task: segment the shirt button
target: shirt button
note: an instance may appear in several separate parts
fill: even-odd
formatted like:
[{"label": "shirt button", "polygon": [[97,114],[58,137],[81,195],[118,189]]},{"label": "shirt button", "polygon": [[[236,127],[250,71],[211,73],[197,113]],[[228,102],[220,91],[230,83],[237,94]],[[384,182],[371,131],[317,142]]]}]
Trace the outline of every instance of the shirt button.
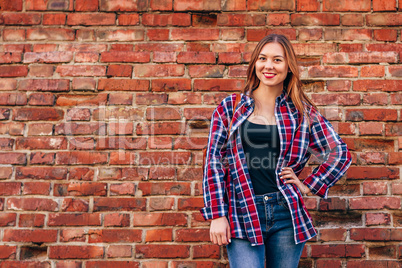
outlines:
[{"label": "shirt button", "polygon": [[269,196],[266,196],[264,198],[266,202],[269,198],[267,197]]}]

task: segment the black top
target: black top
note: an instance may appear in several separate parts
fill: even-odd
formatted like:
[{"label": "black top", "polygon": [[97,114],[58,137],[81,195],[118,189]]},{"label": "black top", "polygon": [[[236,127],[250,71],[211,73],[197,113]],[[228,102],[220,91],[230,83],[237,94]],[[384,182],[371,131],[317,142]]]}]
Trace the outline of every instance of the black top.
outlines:
[{"label": "black top", "polygon": [[279,190],[276,183],[276,176],[275,172],[280,152],[280,140],[277,125],[268,125],[256,124],[247,120],[241,125],[240,130],[243,148],[247,162],[247,166],[251,179],[255,195],[262,195],[268,193],[276,192]]}]

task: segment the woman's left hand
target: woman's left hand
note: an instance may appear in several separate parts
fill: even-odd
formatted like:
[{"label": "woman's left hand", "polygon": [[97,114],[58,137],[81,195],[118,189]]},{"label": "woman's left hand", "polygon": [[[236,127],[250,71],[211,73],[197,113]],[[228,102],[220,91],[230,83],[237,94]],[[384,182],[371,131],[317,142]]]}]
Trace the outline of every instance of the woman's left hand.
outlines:
[{"label": "woman's left hand", "polygon": [[291,183],[296,185],[299,189],[302,194],[306,194],[310,192],[310,189],[302,183],[293,171],[293,169],[289,167],[283,167],[281,172],[279,174],[281,179],[285,181],[283,182],[286,184]]}]

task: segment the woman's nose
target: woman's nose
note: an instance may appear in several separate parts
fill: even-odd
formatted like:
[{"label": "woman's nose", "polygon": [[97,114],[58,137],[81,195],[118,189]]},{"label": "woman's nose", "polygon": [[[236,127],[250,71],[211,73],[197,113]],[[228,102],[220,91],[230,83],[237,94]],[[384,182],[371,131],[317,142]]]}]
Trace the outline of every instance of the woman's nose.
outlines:
[{"label": "woman's nose", "polygon": [[265,63],[265,68],[268,68],[269,69],[273,67],[273,62],[271,60],[267,60]]}]

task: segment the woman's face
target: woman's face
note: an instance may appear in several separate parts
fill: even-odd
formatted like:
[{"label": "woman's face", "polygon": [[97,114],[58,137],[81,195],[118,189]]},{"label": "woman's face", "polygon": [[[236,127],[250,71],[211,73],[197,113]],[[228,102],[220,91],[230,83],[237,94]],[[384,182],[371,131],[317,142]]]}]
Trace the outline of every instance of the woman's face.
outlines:
[{"label": "woman's face", "polygon": [[283,90],[283,83],[287,76],[288,72],[288,65],[284,50],[282,46],[278,43],[267,43],[262,49],[255,64],[255,68],[256,74],[260,81],[260,87],[264,85],[269,88],[274,88],[279,90]]}]

